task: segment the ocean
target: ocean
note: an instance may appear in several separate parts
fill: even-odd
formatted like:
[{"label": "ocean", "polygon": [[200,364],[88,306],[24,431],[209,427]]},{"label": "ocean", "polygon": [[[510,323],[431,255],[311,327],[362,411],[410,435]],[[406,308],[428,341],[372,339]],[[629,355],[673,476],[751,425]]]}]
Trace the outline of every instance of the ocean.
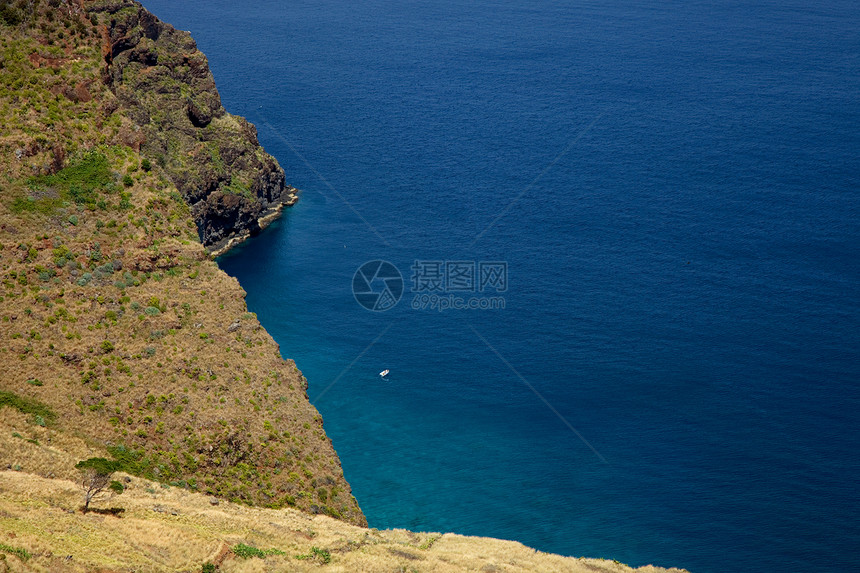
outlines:
[{"label": "ocean", "polygon": [[190,32],[207,55],[226,108],[257,124],[260,141],[279,161],[302,199],[265,232],[217,261],[246,288],[248,306],[309,379],[309,396],[319,411],[370,526],[510,538],[543,551],[687,568],[695,573],[860,570],[860,251],[860,3],[841,0],[820,4],[794,0],[588,1],[442,0],[146,1],[145,5],[162,19]]}]

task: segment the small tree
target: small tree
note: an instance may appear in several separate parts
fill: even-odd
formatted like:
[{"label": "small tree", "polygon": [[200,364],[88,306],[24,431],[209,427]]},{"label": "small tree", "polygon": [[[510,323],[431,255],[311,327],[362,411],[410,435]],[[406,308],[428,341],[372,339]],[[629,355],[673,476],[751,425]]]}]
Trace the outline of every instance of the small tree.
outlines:
[{"label": "small tree", "polygon": [[124,489],[121,483],[111,480],[113,473],[119,469],[119,464],[115,461],[108,460],[104,458],[92,458],[79,462],[75,467],[82,472],[82,481],[81,483],[85,493],[85,503],[83,507],[84,514],[88,511],[90,502],[97,496],[108,491],[118,494],[122,493]]}]

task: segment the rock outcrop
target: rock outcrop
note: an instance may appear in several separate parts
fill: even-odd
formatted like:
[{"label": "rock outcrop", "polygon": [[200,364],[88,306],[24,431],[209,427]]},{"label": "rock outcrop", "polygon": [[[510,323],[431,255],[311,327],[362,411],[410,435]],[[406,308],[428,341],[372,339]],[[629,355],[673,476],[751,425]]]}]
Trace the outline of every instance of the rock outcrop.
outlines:
[{"label": "rock outcrop", "polygon": [[255,127],[245,119],[227,113],[223,106],[205,55],[199,51],[191,35],[161,21],[134,0],[99,0],[85,5],[87,12],[97,20],[102,28],[103,80],[115,94],[120,105],[134,121],[141,154],[157,161],[191,207],[201,241],[214,255],[260,231],[283,207],[296,201],[295,189],[285,184],[285,175],[276,160],[260,147]]}]

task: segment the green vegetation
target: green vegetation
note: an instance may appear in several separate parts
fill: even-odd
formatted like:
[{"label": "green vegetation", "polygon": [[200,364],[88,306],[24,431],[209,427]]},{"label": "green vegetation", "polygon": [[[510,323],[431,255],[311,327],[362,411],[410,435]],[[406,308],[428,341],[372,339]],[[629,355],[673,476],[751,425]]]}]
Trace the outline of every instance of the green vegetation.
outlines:
[{"label": "green vegetation", "polygon": [[117,446],[112,446],[107,449],[113,458],[116,465],[116,471],[122,471],[129,474],[147,478],[153,481],[159,481],[156,477],[155,473],[156,465],[151,459],[146,456],[144,451],[138,450],[130,449],[122,445]]},{"label": "green vegetation", "polygon": [[0,4],[0,24],[4,24],[11,27],[19,25],[23,20],[24,16],[21,10],[13,6],[9,3],[4,2]]},{"label": "green vegetation", "polygon": [[[85,206],[93,210],[101,206],[98,202],[101,198],[100,191],[110,192],[113,184],[113,177],[107,157],[99,151],[91,151],[72,164],[52,175],[32,176],[26,183],[32,194],[25,198],[15,198],[12,207],[13,212],[20,213],[26,211],[50,214],[72,203]],[[74,225],[78,224],[78,217],[72,214],[68,221]]]},{"label": "green vegetation", "polygon": [[13,547],[0,542],[0,553],[4,553],[17,556],[19,558],[23,561],[27,561],[31,556],[29,552],[26,549]]},{"label": "green vegetation", "polygon": [[81,470],[92,469],[98,473],[109,475],[120,469],[120,465],[115,461],[105,459],[107,458],[96,457],[81,461],[76,464],[74,468]]},{"label": "green vegetation", "polygon": [[251,557],[264,558],[269,555],[285,555],[285,552],[277,549],[262,550],[252,546],[240,543],[232,548],[231,551],[238,557],[247,559]]},{"label": "green vegetation", "polygon": [[[114,459],[112,462],[114,471],[120,471],[160,483],[165,487],[170,483],[178,487],[188,488],[192,490],[197,489],[196,481],[192,479],[187,481],[179,479],[185,471],[193,473],[197,466],[197,462],[187,453],[182,460],[174,454],[168,454],[164,460],[158,453],[152,456],[148,455],[144,449],[137,450],[121,445],[108,447],[108,451]],[[155,429],[155,434],[162,434],[166,431],[163,422],[159,422]],[[141,427],[135,434],[145,439],[149,434]],[[144,417],[144,423],[152,424],[152,416]],[[153,399],[151,403],[155,403],[154,396],[150,395]]]},{"label": "green vegetation", "polygon": [[253,196],[249,187],[234,175],[229,184],[222,187],[222,192],[229,194],[240,196],[250,200]]},{"label": "green vegetation", "polygon": [[304,560],[313,559],[318,559],[324,564],[330,563],[331,559],[331,555],[329,551],[313,546],[310,553],[301,555],[296,555],[296,559]]},{"label": "green vegetation", "polygon": [[0,391],[0,407],[7,406],[14,408],[25,414],[33,414],[34,420],[38,425],[45,425],[45,421],[54,421],[57,415],[47,406],[35,400],[29,398],[18,396],[12,392]]}]

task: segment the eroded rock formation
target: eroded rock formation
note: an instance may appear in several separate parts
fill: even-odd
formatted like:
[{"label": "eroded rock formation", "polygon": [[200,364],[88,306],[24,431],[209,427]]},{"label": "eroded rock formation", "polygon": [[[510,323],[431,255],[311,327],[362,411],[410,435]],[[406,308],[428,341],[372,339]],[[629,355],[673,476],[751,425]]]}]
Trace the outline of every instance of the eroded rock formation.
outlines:
[{"label": "eroded rock formation", "polygon": [[87,13],[94,15],[102,27],[102,52],[105,63],[103,78],[140,131],[139,141],[142,155],[155,158],[192,208],[201,241],[210,251],[221,252],[226,247],[256,233],[285,206],[296,201],[295,189],[285,184],[285,175],[277,161],[260,147],[255,127],[243,118],[231,115],[224,109],[205,55],[199,51],[191,35],[161,21],[134,0],[101,0],[86,4]]}]

